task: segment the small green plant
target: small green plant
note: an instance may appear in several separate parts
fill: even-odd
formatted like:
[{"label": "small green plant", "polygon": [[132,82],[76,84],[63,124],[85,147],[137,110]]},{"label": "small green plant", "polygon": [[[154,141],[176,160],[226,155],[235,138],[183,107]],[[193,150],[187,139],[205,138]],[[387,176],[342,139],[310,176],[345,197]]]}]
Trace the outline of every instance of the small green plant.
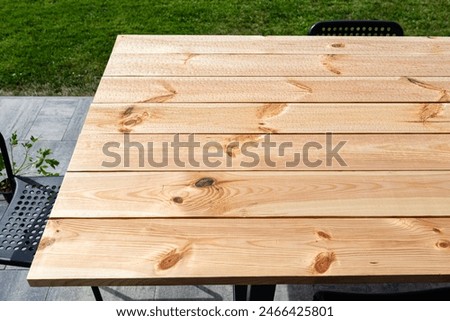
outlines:
[{"label": "small green plant", "polygon": [[[36,170],[37,173],[43,176],[58,176],[58,173],[53,173],[49,171],[50,168],[54,169],[59,165],[59,161],[48,157],[52,154],[52,149],[44,149],[40,148],[37,152],[33,153],[33,148],[35,144],[39,139],[33,136],[30,137],[27,141],[20,143],[24,150],[23,158],[22,158],[16,162],[13,155],[14,149],[18,147],[19,143],[16,130],[12,135],[8,142],[10,147],[10,156],[14,175],[27,175],[32,170]],[[11,183],[8,179],[6,173],[5,163],[3,158],[0,153],[0,192],[7,192],[11,191]]]}]

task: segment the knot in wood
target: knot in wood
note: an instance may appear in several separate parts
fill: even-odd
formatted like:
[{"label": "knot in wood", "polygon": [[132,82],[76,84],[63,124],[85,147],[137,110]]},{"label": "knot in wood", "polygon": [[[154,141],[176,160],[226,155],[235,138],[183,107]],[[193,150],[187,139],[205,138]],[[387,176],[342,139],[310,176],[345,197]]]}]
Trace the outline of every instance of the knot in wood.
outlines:
[{"label": "knot in wood", "polygon": [[435,227],[434,226],[432,230],[434,230],[432,231],[438,234],[441,234],[442,232],[439,228]]},{"label": "knot in wood", "polygon": [[440,248],[446,249],[450,247],[450,241],[443,239],[441,240],[439,240],[436,244],[437,247]]},{"label": "knot in wood", "polygon": [[331,44],[332,47],[337,48],[344,48],[345,46],[345,44],[343,43],[335,43]]},{"label": "knot in wood", "polygon": [[195,187],[196,187],[200,188],[207,187],[211,186],[215,184],[215,179],[210,177],[205,177],[200,179],[195,183]]},{"label": "knot in wood", "polygon": [[132,111],[133,113],[134,107],[130,106],[132,107],[128,107],[122,114],[123,118],[124,117],[131,115]]},{"label": "knot in wood", "polygon": [[178,204],[182,204],[183,203],[183,199],[184,198],[180,197],[176,196],[178,197],[174,197],[173,196],[172,201]]},{"label": "knot in wood", "polygon": [[322,274],[326,272],[330,267],[332,263],[336,260],[336,255],[332,252],[324,252],[320,253],[315,257],[314,270],[318,273]]},{"label": "knot in wood", "polygon": [[320,238],[330,240],[331,238],[331,236],[327,233],[323,231],[317,231],[317,234]]},{"label": "knot in wood", "polygon": [[175,250],[172,250],[164,256],[161,260],[158,265],[159,269],[164,270],[170,269],[171,268],[175,265],[183,258],[184,252],[177,252],[177,249],[173,249]]},{"label": "knot in wood", "polygon": [[56,240],[54,238],[48,237],[46,237],[42,239],[39,244],[39,250],[41,250],[41,251],[55,243]]}]

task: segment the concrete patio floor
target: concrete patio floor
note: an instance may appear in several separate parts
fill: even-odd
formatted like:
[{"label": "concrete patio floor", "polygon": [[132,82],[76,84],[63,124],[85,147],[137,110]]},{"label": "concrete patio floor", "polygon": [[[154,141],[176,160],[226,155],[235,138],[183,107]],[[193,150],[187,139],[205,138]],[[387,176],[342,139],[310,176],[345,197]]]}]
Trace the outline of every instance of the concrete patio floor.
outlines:
[{"label": "concrete patio floor", "polygon": [[[61,161],[58,171],[61,175],[65,173],[91,101],[93,97],[0,97],[0,131],[6,137],[16,130],[21,141],[33,135],[41,138],[36,147],[44,146],[53,149],[53,157]],[[233,300],[232,285],[197,286],[154,286],[132,287],[100,287],[105,300]],[[89,287],[75,287],[33,288],[29,287],[26,278],[29,269],[0,265],[0,300],[95,300]],[[425,289],[442,286],[450,286],[450,284],[395,284],[329,285],[278,285],[274,300],[311,300],[315,291],[322,290],[331,290],[356,291],[365,293],[409,291],[417,289]],[[0,217],[6,208],[8,204],[0,197]]]}]

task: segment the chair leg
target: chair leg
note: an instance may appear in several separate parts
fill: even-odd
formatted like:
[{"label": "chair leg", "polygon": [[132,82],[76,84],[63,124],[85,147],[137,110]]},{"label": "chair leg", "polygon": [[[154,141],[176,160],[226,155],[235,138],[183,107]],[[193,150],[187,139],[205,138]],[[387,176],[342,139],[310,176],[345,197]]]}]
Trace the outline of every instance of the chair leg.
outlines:
[{"label": "chair leg", "polygon": [[96,301],[103,301],[103,299],[100,291],[98,287],[96,286],[92,286],[91,288],[92,290]]}]

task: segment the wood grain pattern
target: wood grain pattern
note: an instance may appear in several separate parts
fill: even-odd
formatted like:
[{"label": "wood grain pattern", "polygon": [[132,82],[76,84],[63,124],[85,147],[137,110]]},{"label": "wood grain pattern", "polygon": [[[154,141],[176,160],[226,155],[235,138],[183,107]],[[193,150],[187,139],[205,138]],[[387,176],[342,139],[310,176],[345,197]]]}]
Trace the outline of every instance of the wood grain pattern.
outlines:
[{"label": "wood grain pattern", "polygon": [[325,104],[313,103],[274,103],[270,104],[234,103],[143,103],[141,104],[92,104],[83,129],[83,134],[94,135],[108,133],[183,133],[258,134],[270,132],[283,133],[323,133],[327,132],[340,133],[450,133],[450,104],[446,103],[431,104],[425,103],[420,104],[408,103],[356,103],[352,104],[334,103]]},{"label": "wood grain pattern", "polygon": [[181,53],[186,54],[208,54],[212,53],[229,54],[345,54],[401,55],[408,56],[416,54],[448,54],[450,50],[450,41],[448,37],[342,37],[279,36],[190,36],[164,35],[160,36],[140,35],[119,35],[114,46],[113,55],[118,53],[159,54]]},{"label": "wood grain pattern", "polygon": [[270,172],[151,172],[147,173],[129,172],[104,172],[94,173],[72,172],[67,174],[51,216],[53,218],[77,218],[114,217],[119,218],[144,217],[196,217],[200,218],[241,217],[312,217],[327,216],[358,217],[383,216],[388,217],[415,216],[419,217],[436,216],[450,216],[450,172],[407,172]]},{"label": "wood grain pattern", "polygon": [[[397,134],[393,135],[375,134],[339,134],[271,135],[263,134],[211,135],[206,134],[182,135],[111,134],[95,135],[84,134],[80,136],[68,171],[189,171],[206,170],[213,171],[220,170],[243,171],[268,170],[277,171],[289,170],[294,171],[339,170],[343,171],[366,170],[450,170],[450,134]],[[176,144],[185,146],[177,148]]]},{"label": "wood grain pattern", "polygon": [[293,77],[320,76],[356,76],[360,77],[375,76],[435,76],[450,75],[450,52],[446,54],[432,55],[391,56],[371,55],[350,55],[334,54],[312,55],[260,55],[238,54],[170,54],[163,55],[153,54],[113,54],[110,59],[103,76],[211,76],[220,77],[259,76],[274,77],[289,76]]},{"label": "wood grain pattern", "polygon": [[[353,281],[386,281],[394,277],[398,282],[421,279],[450,281],[450,218],[416,219],[412,218],[338,219],[217,219],[213,220],[197,219],[168,220],[160,219],[76,219],[50,220],[28,276],[31,286],[99,285],[178,284],[257,283],[261,282],[286,283],[302,282]],[[90,244],[81,250],[80,244]]]},{"label": "wood grain pattern", "polygon": [[450,77],[422,77],[418,78],[400,77],[287,77],[280,78],[274,77],[103,77],[94,98],[94,103],[120,103],[153,102],[157,103],[168,102],[202,102],[206,103],[219,102],[260,102],[264,103],[275,102],[420,102],[450,102]]},{"label": "wood grain pattern", "polygon": [[[240,36],[136,36],[118,36],[104,76],[99,86],[62,187],[28,276],[30,284],[36,286],[97,285],[163,285],[237,283],[247,284],[308,282],[431,281],[450,281],[450,37],[340,37]],[[195,133],[200,146],[213,141],[226,153],[221,166],[212,167],[217,157],[211,156],[208,165],[202,157],[204,150],[194,150],[190,167],[179,167],[190,159],[186,149],[177,157],[167,154],[167,167],[148,167],[148,160],[160,161],[162,142],[172,143],[175,133],[181,133],[180,141],[187,141],[187,134]],[[298,166],[286,168],[285,163],[309,141],[324,146],[328,132],[333,132],[333,148],[341,141],[347,141],[338,152],[348,167],[338,166],[337,160],[308,167],[302,154]],[[277,145],[292,142],[292,146],[253,167],[243,167],[241,161],[252,161],[236,145],[252,142],[260,144],[267,135]],[[326,149],[311,145],[308,160],[325,160]],[[142,144],[143,165],[139,164],[141,148],[134,146],[126,161],[123,140]],[[256,147],[252,151],[261,158],[268,152]],[[120,158],[116,166],[104,167],[116,156]],[[152,152],[147,142],[154,142]]]}]

